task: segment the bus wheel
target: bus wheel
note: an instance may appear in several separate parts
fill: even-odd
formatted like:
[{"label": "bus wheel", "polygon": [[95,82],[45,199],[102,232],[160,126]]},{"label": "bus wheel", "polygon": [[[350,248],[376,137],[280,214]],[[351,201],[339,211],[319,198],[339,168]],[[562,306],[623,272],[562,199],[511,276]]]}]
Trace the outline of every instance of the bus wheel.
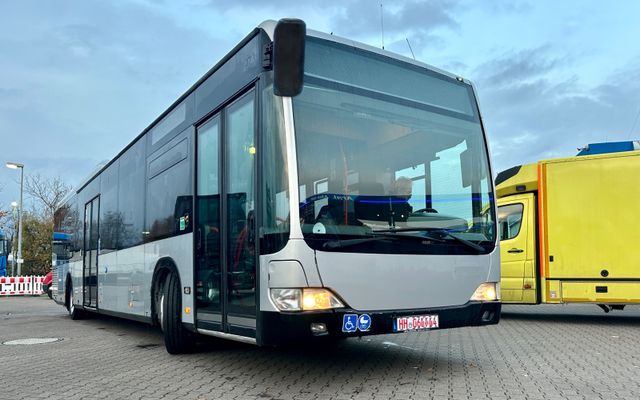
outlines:
[{"label": "bus wheel", "polygon": [[74,320],[78,320],[83,318],[83,310],[81,310],[75,307],[73,295],[73,288],[69,283],[68,288],[68,300],[67,307],[68,313],[71,319]]},{"label": "bus wheel", "polygon": [[164,286],[164,291],[160,299],[160,305],[162,309],[159,316],[162,320],[161,325],[164,337],[165,347],[170,354],[178,354],[187,353],[193,351],[195,347],[195,338],[193,334],[183,327],[181,319],[181,290],[179,278],[176,273],[170,273],[168,276]]}]

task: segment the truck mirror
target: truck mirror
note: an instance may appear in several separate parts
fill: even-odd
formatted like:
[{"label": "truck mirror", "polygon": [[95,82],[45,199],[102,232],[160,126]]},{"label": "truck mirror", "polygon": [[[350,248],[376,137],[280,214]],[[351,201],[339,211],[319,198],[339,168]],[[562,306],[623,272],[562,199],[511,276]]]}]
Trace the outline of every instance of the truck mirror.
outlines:
[{"label": "truck mirror", "polygon": [[281,19],[275,27],[273,49],[274,93],[278,96],[285,96],[290,97],[295,96],[301,93],[303,84],[305,49],[306,27],[304,21],[297,19]]}]

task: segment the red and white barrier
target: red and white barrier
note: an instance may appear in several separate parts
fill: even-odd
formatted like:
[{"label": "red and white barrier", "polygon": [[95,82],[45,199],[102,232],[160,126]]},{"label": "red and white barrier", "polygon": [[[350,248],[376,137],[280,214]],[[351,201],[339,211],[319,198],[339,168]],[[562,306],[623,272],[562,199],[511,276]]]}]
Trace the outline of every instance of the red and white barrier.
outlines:
[{"label": "red and white barrier", "polygon": [[19,277],[0,277],[0,295],[40,295],[44,293],[43,286],[44,276],[21,276]]}]

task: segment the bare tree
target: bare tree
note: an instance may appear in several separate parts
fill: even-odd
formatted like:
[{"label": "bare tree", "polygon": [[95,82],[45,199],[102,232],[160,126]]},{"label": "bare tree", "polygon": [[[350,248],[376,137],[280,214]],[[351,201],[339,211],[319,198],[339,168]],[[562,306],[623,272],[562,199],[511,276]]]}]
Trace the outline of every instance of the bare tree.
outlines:
[{"label": "bare tree", "polygon": [[1,204],[0,207],[0,229],[5,229],[9,226],[11,218],[11,214],[9,210],[5,210]]},{"label": "bare tree", "polygon": [[[4,204],[0,203],[0,229],[6,229],[8,226],[10,222],[11,217],[11,213],[9,209],[5,208]],[[4,185],[0,184],[0,192],[2,192]]]},{"label": "bare tree", "polygon": [[25,183],[24,188],[25,192],[35,199],[40,203],[45,218],[50,221],[53,221],[53,215],[63,199],[72,189],[71,185],[66,184],[61,177],[45,178],[39,174],[31,175],[25,177]]}]

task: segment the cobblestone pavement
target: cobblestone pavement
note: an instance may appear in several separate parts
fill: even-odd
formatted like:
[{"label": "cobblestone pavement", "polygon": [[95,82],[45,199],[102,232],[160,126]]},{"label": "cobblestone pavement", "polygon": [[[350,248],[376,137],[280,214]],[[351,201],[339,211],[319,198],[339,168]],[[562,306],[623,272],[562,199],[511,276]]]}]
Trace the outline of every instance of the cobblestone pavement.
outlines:
[{"label": "cobblestone pavement", "polygon": [[605,314],[595,306],[505,306],[502,322],[496,326],[380,336],[362,339],[349,339],[332,346],[313,346],[280,349],[264,348],[224,341],[207,340],[196,354],[172,357],[164,350],[160,331],[142,324],[103,317],[71,322],[62,308],[44,297],[0,298],[0,342],[16,339],[52,337],[64,339],[55,343],[28,345],[0,345],[0,399],[121,399],[222,399],[243,398],[266,399],[468,399],[636,399],[640,397],[640,307]]}]

